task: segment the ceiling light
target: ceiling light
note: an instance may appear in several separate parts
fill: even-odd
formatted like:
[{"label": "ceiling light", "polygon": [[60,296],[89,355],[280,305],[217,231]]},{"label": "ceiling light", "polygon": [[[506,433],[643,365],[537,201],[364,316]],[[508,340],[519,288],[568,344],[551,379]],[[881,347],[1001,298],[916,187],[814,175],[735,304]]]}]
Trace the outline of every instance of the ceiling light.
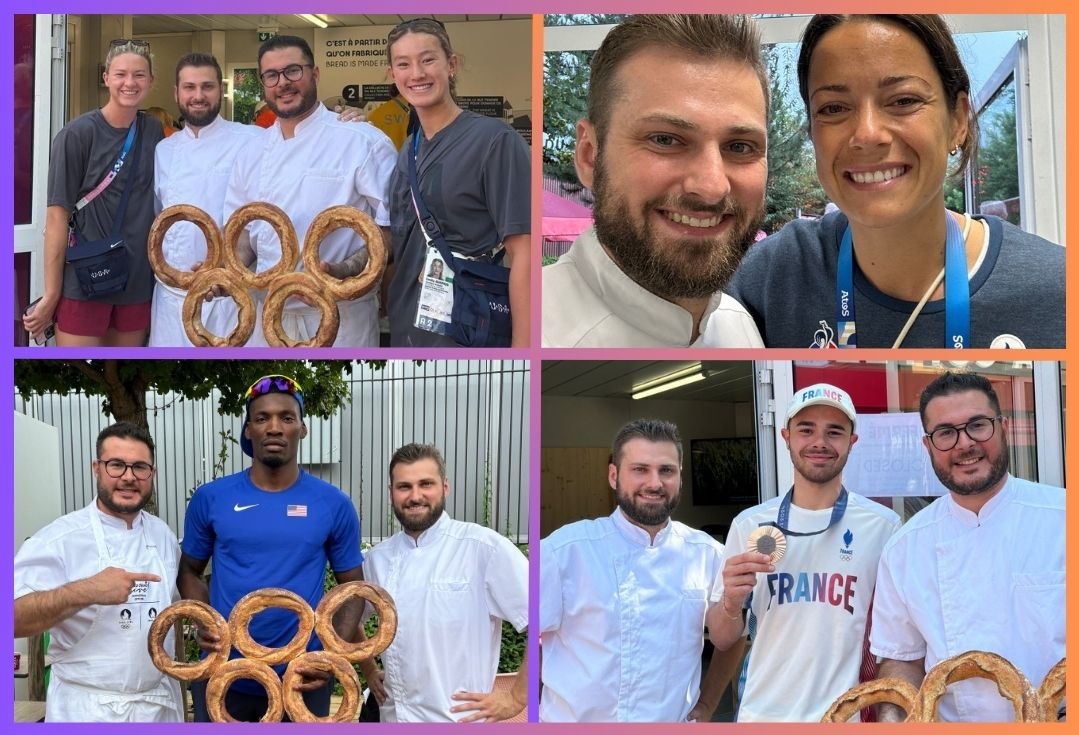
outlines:
[{"label": "ceiling light", "polygon": [[300,18],[320,28],[328,28],[328,23],[317,15],[309,14],[295,14]]},{"label": "ceiling light", "polygon": [[693,365],[677,370],[655,379],[634,386],[632,395],[632,399],[637,400],[693,383],[702,380],[706,377],[703,373],[701,363],[694,363]]}]

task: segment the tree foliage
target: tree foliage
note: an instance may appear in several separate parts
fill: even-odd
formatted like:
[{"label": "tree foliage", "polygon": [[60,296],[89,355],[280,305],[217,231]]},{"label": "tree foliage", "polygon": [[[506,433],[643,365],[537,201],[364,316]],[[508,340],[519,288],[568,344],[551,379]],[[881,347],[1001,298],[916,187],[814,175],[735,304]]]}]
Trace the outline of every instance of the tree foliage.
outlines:
[{"label": "tree foliage", "polygon": [[[294,377],[304,389],[306,414],[322,417],[332,415],[352,395],[344,377],[352,373],[353,363],[348,361],[311,361],[287,360],[265,361],[228,360],[106,360],[20,360],[15,362],[15,388],[23,398],[50,393],[66,394],[77,393],[103,397],[102,410],[117,420],[127,420],[147,428],[149,411],[156,411],[166,407],[146,404],[147,391],[152,390],[159,395],[171,392],[185,399],[205,399],[215,387],[220,393],[218,412],[223,415],[240,415],[244,409],[243,395],[250,384],[263,375],[282,374]],[[386,361],[368,361],[377,369],[384,367]]]},{"label": "tree foliage", "polygon": [[593,52],[553,52],[544,54],[543,143],[543,173],[567,184],[568,190],[581,190],[574,164],[575,133],[577,121],[586,116],[587,104],[587,92],[590,73],[589,64]]}]

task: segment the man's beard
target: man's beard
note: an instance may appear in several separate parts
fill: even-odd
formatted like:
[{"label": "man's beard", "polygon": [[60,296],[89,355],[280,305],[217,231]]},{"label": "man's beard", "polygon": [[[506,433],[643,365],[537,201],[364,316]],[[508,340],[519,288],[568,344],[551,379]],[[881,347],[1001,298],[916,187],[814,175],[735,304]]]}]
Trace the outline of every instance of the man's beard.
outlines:
[{"label": "man's beard", "polygon": [[[693,197],[684,196],[674,200],[667,198],[651,200],[636,214],[642,218],[643,224],[638,226],[632,219],[627,200],[610,191],[604,156],[600,155],[596,164],[593,192],[595,199],[593,214],[597,238],[628,277],[647,290],[668,301],[690,298],[706,298],[724,288],[753,241],[763,219],[763,208],[753,216],[730,195],[717,203],[707,204]],[[711,238],[686,238],[679,242],[666,241],[663,248],[657,247],[656,236],[647,220],[648,214],[661,206],[717,215],[733,215],[736,221],[730,231],[723,235]]]},{"label": "man's beard", "polygon": [[301,104],[294,110],[282,113],[277,106],[275,101],[268,98],[265,99],[267,105],[278,118],[285,119],[302,116],[312,109],[318,103],[317,94],[317,90],[312,84],[301,94]]},{"label": "man's beard", "polygon": [[185,124],[200,128],[210,124],[216,119],[220,112],[222,102],[218,101],[216,105],[210,105],[203,113],[193,112],[190,107],[179,106],[181,112],[183,116]]},{"label": "man's beard", "polygon": [[666,503],[644,507],[633,504],[633,494],[623,492],[620,482],[616,481],[615,493],[618,506],[628,518],[644,526],[658,526],[667,522],[672,512],[677,508],[680,498],[680,493],[676,494],[668,499]]},{"label": "man's beard", "polygon": [[425,531],[435,524],[444,512],[445,496],[440,496],[438,500],[431,506],[426,514],[417,518],[410,518],[395,506],[393,508],[394,514],[404,530],[410,533],[421,533]]},{"label": "man's beard", "polygon": [[847,455],[837,457],[833,465],[829,467],[815,467],[810,462],[794,452],[791,453],[791,459],[796,472],[807,480],[819,486],[829,482],[841,474],[849,457],[849,449]]},{"label": "man's beard", "polygon": [[948,490],[958,495],[967,496],[979,495],[994,487],[1008,472],[1010,468],[1010,453],[1007,439],[1002,437],[1002,440],[998,456],[991,464],[989,473],[984,480],[972,479],[964,483],[954,478],[951,472],[952,465],[941,468],[935,460],[932,462],[934,471],[941,482]]},{"label": "man's beard", "polygon": [[97,488],[98,500],[108,509],[119,514],[132,514],[141,510],[149,503],[153,493],[152,485],[150,491],[137,502],[134,507],[127,505],[121,505],[113,501],[111,492],[98,479]]}]

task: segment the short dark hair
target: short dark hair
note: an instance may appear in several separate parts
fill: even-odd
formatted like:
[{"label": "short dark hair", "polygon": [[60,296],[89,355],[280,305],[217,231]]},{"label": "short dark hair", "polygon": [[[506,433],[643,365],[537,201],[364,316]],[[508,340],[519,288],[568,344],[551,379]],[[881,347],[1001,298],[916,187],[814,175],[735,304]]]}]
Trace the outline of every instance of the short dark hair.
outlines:
[{"label": "short dark hair", "polygon": [[271,51],[287,48],[299,48],[303,54],[306,62],[313,65],[314,63],[313,53],[308,43],[301,37],[289,35],[276,35],[263,42],[258,49],[257,64],[261,73],[261,60],[264,54]]},{"label": "short dark hair", "polygon": [[640,438],[653,443],[670,442],[676,446],[679,466],[682,462],[682,441],[677,426],[671,422],[658,419],[637,419],[623,426],[616,435],[612,446],[611,463],[618,467],[621,460],[624,444],[633,439]]},{"label": "short dark hair", "polygon": [[975,157],[979,138],[977,116],[973,106],[970,81],[951,32],[942,16],[929,14],[817,14],[810,20],[802,36],[797,69],[800,94],[806,107],[807,121],[811,128],[812,116],[809,103],[808,76],[812,54],[824,35],[834,28],[849,22],[879,21],[894,24],[907,31],[921,42],[929,56],[942,82],[948,111],[955,112],[960,93],[965,93],[970,101],[967,136],[961,145],[955,174],[962,172]]},{"label": "short dark hair", "polygon": [[149,448],[152,458],[155,458],[155,444],[148,430],[131,422],[122,421],[103,428],[97,437],[95,450],[97,458],[101,458],[104,441],[109,438],[131,439],[142,442]]},{"label": "short dark hair", "polygon": [[612,102],[622,95],[618,77],[619,68],[630,58],[644,49],[659,48],[694,57],[741,62],[752,68],[760,80],[764,97],[766,119],[770,112],[770,88],[767,70],[762,59],[759,32],[755,22],[748,15],[708,14],[678,14],[658,15],[643,14],[630,16],[611,29],[592,58],[588,97],[587,117],[596,130],[597,141],[602,142],[610,118]]},{"label": "short dark hair", "polygon": [[989,380],[983,376],[974,373],[948,371],[940,375],[927,385],[921,394],[919,404],[919,412],[923,428],[927,428],[926,423],[926,410],[929,402],[935,398],[970,391],[977,391],[982,393],[986,396],[995,415],[999,415],[1001,411],[999,400]]},{"label": "short dark hair", "polygon": [[193,52],[183,56],[178,60],[175,71],[176,85],[179,86],[179,78],[181,70],[187,67],[211,67],[215,70],[218,83],[221,84],[223,80],[222,70],[216,58],[211,54],[203,52]]},{"label": "short dark hair", "polygon": [[391,485],[393,481],[393,472],[396,465],[401,464],[409,465],[424,459],[431,459],[437,464],[439,473],[441,479],[446,480],[446,471],[445,462],[439,449],[431,444],[411,443],[398,448],[392,456],[389,467],[389,478]]}]

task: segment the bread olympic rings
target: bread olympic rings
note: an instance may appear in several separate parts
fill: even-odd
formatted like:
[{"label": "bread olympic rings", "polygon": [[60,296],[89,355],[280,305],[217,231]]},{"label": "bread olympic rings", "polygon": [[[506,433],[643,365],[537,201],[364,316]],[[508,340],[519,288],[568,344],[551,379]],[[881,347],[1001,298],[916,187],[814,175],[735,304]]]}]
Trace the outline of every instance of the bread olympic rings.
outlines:
[{"label": "bread olympic rings", "polygon": [[[227,658],[230,648],[230,632],[225,620],[214,608],[200,601],[186,599],[173,603],[160,612],[151,625],[147,640],[148,652],[155,667],[167,675],[182,681],[193,681],[208,678]],[[221,642],[221,650],[210,652],[200,661],[191,663],[175,661],[164,649],[164,641],[174,623],[185,617],[195,622],[198,626],[210,629],[215,633]]]},{"label": "bread olympic rings", "polygon": [[168,207],[158,214],[151,227],[148,239],[148,257],[151,267],[161,282],[170,287],[188,290],[198,274],[193,271],[181,271],[168,263],[164,256],[163,247],[165,235],[172,225],[185,221],[194,224],[203,234],[206,240],[206,255],[202,263],[211,266],[216,266],[221,256],[222,246],[221,234],[215,221],[203,210],[192,205],[181,204]]},{"label": "bread olympic rings", "polygon": [[241,678],[254,680],[264,687],[267,695],[267,710],[259,722],[281,722],[283,713],[283,701],[281,681],[274,670],[268,665],[260,661],[243,658],[236,658],[226,662],[210,677],[205,694],[207,710],[212,722],[237,722],[228,712],[225,705],[225,697],[232,682]]},{"label": "bread olympic rings", "polygon": [[[284,707],[293,722],[355,722],[360,708],[360,689],[358,676],[352,666],[342,656],[324,651],[311,651],[293,659],[289,664],[282,678],[282,686]],[[343,698],[336,712],[324,717],[315,716],[307,707],[297,686],[303,678],[297,669],[301,667],[315,669],[333,674],[341,684],[343,689]]]},{"label": "bread olympic rings", "polygon": [[[255,659],[271,666],[287,662],[306,651],[307,646],[314,624],[314,614],[308,603],[300,596],[288,590],[280,588],[264,588],[248,593],[237,602],[230,615],[228,623],[231,635],[232,645],[246,658]],[[272,649],[258,643],[251,637],[248,627],[253,616],[266,608],[283,608],[295,612],[299,619],[298,630],[290,642],[281,648]]]},{"label": "bread olympic rings", "polygon": [[[341,205],[329,208],[319,213],[310,224],[305,237],[302,253],[304,269],[322,283],[336,300],[353,300],[368,293],[377,284],[385,269],[387,254],[380,229],[371,217],[353,207]],[[339,228],[350,228],[364,240],[368,256],[367,266],[358,274],[340,279],[322,271],[320,265],[319,246],[328,235]]]},{"label": "bread olympic rings", "polygon": [[[277,206],[266,202],[253,202],[244,205],[235,210],[226,223],[224,231],[224,264],[228,270],[248,288],[269,289],[273,280],[280,275],[293,272],[297,264],[299,250],[295,230],[287,214]],[[278,236],[281,254],[277,263],[260,273],[254,273],[241,261],[236,253],[236,245],[243,230],[248,224],[257,220],[265,221],[272,227]]]},{"label": "bread olympic rings", "polygon": [[918,691],[907,681],[896,678],[884,678],[867,681],[857,685],[838,697],[821,719],[821,723],[833,723],[846,722],[864,708],[880,703],[890,703],[900,707],[907,713],[909,720]]},{"label": "bread olympic rings", "polygon": [[[356,663],[382,653],[394,639],[397,628],[397,615],[394,601],[383,588],[364,581],[354,581],[338,585],[327,593],[317,607],[315,631],[326,650],[342,656],[351,663]],[[379,617],[379,625],[375,636],[359,643],[346,642],[338,636],[333,626],[333,617],[344,604],[354,598],[370,601]]]},{"label": "bread olympic rings", "polygon": [[971,678],[985,678],[995,682],[1001,695],[1012,702],[1015,710],[1015,721],[1042,721],[1041,705],[1029,681],[1013,664],[997,654],[983,651],[971,651],[939,661],[926,675],[914,704],[913,719],[923,722],[936,722],[937,704],[949,685]]},{"label": "bread olympic rings", "polygon": [[[197,346],[242,346],[247,342],[254,330],[255,312],[255,303],[249,291],[242,284],[231,279],[232,273],[224,268],[217,267],[204,271],[200,271],[190,285],[183,304],[182,321],[186,333],[191,342]],[[237,325],[228,335],[220,336],[214,334],[207,329],[202,320],[202,307],[205,302],[203,296],[215,286],[222,288],[227,295],[231,296],[237,307]]]},{"label": "bread olympic rings", "polygon": [[[293,272],[275,279],[265,302],[263,312],[263,333],[268,344],[275,347],[290,347],[331,346],[336,338],[340,323],[340,315],[335,301],[327,294],[320,289],[318,281],[307,272]],[[283,322],[285,300],[290,296],[299,294],[316,303],[321,313],[318,331],[312,339],[305,341],[291,339],[284,329]]]},{"label": "bread olympic rings", "polygon": [[1042,707],[1045,721],[1056,723],[1061,703],[1066,693],[1066,658],[1062,658],[1046,675],[1038,689],[1037,694]]}]

